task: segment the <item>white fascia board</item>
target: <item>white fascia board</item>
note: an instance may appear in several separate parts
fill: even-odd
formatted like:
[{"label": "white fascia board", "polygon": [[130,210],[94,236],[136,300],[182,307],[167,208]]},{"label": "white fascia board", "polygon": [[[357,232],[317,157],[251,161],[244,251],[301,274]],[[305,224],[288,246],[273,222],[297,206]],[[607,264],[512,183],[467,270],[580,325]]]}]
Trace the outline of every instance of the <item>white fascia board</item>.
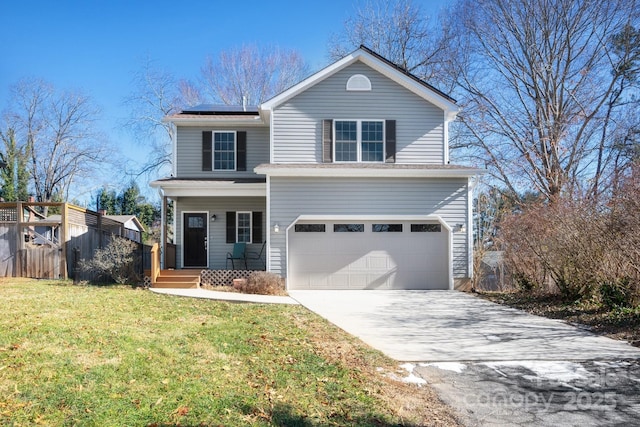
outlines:
[{"label": "white fascia board", "polygon": [[149,184],[152,187],[161,188],[165,196],[170,197],[266,197],[266,183],[246,183],[238,184],[231,182],[218,182],[212,183],[190,182],[161,182],[155,181]]},{"label": "white fascia board", "polygon": [[356,61],[358,57],[359,50],[350,54],[317,72],[290,88],[261,104],[259,108],[261,110],[270,111],[295,96],[301,93],[310,87],[318,83]]},{"label": "white fascia board", "polygon": [[208,126],[208,127],[215,126],[219,126],[226,127],[230,126],[247,127],[263,127],[268,126],[260,116],[252,116],[251,118],[233,119],[222,119],[214,120],[215,116],[204,116],[201,118],[190,118],[170,117],[166,117],[161,120],[164,122],[174,123],[177,126],[191,126],[195,127]]},{"label": "white fascia board", "polygon": [[253,170],[259,174],[264,174],[271,177],[360,177],[383,178],[466,178],[484,173],[482,169],[390,169],[346,168],[342,169],[328,168],[271,168],[267,167],[257,167]]},{"label": "white fascia board", "polygon": [[440,95],[436,92],[421,84],[405,74],[400,72],[366,52],[361,52],[360,58],[362,62],[414,93],[445,111],[445,118],[449,121],[454,120],[456,116],[460,111],[460,107],[453,102]]}]

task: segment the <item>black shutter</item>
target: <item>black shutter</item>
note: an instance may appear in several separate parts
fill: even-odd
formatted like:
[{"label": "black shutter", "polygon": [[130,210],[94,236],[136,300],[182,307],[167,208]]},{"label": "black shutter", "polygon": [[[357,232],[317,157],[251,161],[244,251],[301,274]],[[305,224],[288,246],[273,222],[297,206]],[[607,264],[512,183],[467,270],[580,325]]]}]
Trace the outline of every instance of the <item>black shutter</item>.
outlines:
[{"label": "black shutter", "polygon": [[396,163],[396,120],[385,120],[385,139],[386,163]]},{"label": "black shutter", "polygon": [[323,162],[328,163],[333,162],[333,120],[329,119],[322,120],[322,144]]},{"label": "black shutter", "polygon": [[246,131],[237,131],[237,158],[236,171],[246,171],[246,157],[247,139],[247,135]]},{"label": "black shutter", "polygon": [[262,212],[258,212],[254,211],[252,214],[252,243],[263,243],[262,232]]},{"label": "black shutter", "polygon": [[227,211],[226,214],[226,243],[236,243],[236,211]]},{"label": "black shutter", "polygon": [[202,171],[212,171],[212,131],[202,131]]}]

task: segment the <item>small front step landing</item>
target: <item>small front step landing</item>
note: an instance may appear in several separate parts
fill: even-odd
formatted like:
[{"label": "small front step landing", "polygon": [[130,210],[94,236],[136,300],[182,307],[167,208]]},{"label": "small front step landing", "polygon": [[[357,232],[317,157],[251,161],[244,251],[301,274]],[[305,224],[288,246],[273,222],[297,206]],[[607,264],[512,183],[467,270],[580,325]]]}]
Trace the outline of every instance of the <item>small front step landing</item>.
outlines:
[{"label": "small front step landing", "polygon": [[157,278],[156,283],[151,286],[154,288],[171,288],[180,289],[199,288],[200,280],[200,274],[201,270],[183,269],[181,270],[161,270],[160,274]]}]

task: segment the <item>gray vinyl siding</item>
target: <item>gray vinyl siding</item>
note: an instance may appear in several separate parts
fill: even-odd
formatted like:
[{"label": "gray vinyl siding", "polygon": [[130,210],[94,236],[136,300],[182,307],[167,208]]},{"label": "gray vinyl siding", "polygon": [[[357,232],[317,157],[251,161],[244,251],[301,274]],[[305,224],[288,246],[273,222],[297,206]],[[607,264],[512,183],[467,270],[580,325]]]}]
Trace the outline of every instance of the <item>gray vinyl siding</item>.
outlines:
[{"label": "gray vinyl siding", "polygon": [[[270,215],[270,224],[279,224],[281,232],[276,234],[270,229],[270,271],[286,276],[286,229],[300,215],[438,215],[452,228],[457,224],[465,224],[467,229],[468,207],[467,179],[438,179],[400,178],[396,179],[348,178],[293,178],[271,177]],[[467,232],[453,233],[453,270],[454,278],[462,278],[469,277]]]},{"label": "gray vinyl siding", "polygon": [[[209,127],[196,127],[178,126],[177,131],[177,178],[202,178],[255,177],[254,167],[260,164],[269,162],[269,127],[231,128],[224,128],[216,129]],[[211,130],[230,131],[247,131],[247,171],[202,171],[202,132]]]},{"label": "gray vinyl siding", "polygon": [[[183,253],[182,241],[183,235],[183,217],[182,213],[186,211],[197,212],[208,212],[209,216],[208,229],[209,264],[209,269],[224,269],[226,262],[226,253],[232,251],[233,244],[226,244],[226,211],[258,211],[263,212],[263,222],[262,226],[263,232],[262,240],[266,242],[266,199],[259,197],[180,197],[177,201],[175,222],[177,231],[176,236],[176,266],[181,269],[183,265],[182,259]],[[248,244],[248,250],[257,252],[261,250],[262,243]],[[259,263],[248,265],[249,268],[263,269],[263,266]],[[211,217],[214,213],[217,219],[212,222]]]},{"label": "gray vinyl siding", "polygon": [[[362,63],[357,62],[322,81],[286,102],[273,112],[273,131],[274,159],[275,163],[309,163],[322,162],[322,119],[355,119],[396,120],[397,134],[397,163],[444,164],[444,111],[423,99]],[[353,74],[363,74],[371,80],[372,90],[364,92],[345,91],[347,81]]]}]

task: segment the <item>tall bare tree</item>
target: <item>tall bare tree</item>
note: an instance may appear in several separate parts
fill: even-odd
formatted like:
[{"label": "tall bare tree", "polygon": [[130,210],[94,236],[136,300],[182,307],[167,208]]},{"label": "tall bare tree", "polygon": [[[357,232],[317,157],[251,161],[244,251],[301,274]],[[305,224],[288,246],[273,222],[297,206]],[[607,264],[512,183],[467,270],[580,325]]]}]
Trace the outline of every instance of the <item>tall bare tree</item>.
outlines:
[{"label": "tall bare tree", "polygon": [[29,170],[37,201],[52,201],[54,197],[66,199],[70,188],[75,180],[99,168],[105,159],[106,143],[94,127],[100,111],[88,96],[78,92],[68,91],[58,91],[50,84],[40,79],[24,79],[11,88],[12,97],[8,117],[15,128],[17,144],[25,149],[29,159]]},{"label": "tall bare tree", "polygon": [[255,44],[249,44],[239,47],[221,51],[217,59],[209,56],[201,70],[201,83],[202,91],[208,99],[230,105],[240,105],[244,102],[255,106],[302,80],[308,74],[308,67],[302,57],[297,51],[284,49],[276,46],[262,47]]},{"label": "tall bare tree", "polygon": [[345,22],[342,32],[332,35],[330,43],[329,54],[333,61],[341,58],[359,46],[364,45],[408,71],[429,82],[439,85],[444,85],[442,70],[448,59],[448,43],[451,36],[438,20],[432,19],[423,12],[422,8],[411,0],[370,0],[357,9]]},{"label": "tall bare tree", "polygon": [[166,116],[177,113],[187,106],[201,103],[199,91],[193,88],[185,81],[180,81],[171,73],[156,66],[150,58],[146,58],[139,70],[134,73],[133,78],[134,91],[124,100],[130,111],[129,118],[125,125],[142,144],[149,144],[148,159],[143,168],[143,173],[161,170],[171,165],[171,143],[174,137],[175,129],[173,125],[162,120]]},{"label": "tall bare tree", "polygon": [[454,96],[459,99],[464,109],[460,117],[464,125],[457,145],[467,145],[478,162],[485,162],[493,176],[504,183],[514,194],[532,187],[551,200],[564,192],[588,191],[585,182],[598,185],[598,178],[608,170],[612,159],[608,154],[618,137],[626,133],[628,124],[622,120],[629,110],[638,107],[629,92],[630,66],[638,63],[639,46],[632,43],[616,43],[616,37],[638,26],[638,4],[636,0],[586,1],[562,0],[461,0],[447,22],[457,36],[451,47],[456,56],[451,75],[456,76],[459,90]]}]

